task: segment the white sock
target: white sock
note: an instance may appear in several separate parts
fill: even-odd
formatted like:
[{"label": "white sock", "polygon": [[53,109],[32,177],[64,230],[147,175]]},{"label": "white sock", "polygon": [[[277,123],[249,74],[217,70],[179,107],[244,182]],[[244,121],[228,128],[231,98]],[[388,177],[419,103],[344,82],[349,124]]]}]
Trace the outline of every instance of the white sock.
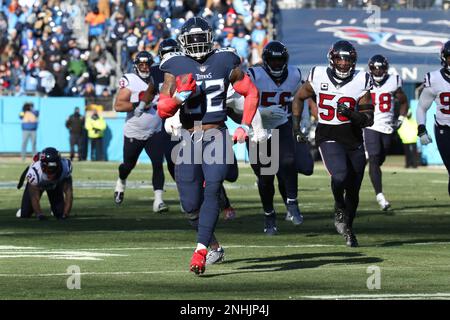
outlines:
[{"label": "white sock", "polygon": [[115,191],[118,192],[124,192],[125,190],[126,184],[126,180],[121,180],[123,179],[118,178],[116,184],[116,186]]},{"label": "white sock", "polygon": [[200,243],[199,244],[198,242],[197,247],[195,251],[198,251],[203,249],[207,249],[208,248],[204,245]]},{"label": "white sock", "polygon": [[154,195],[155,199],[154,201],[158,203],[162,203],[163,201],[163,197],[162,199],[163,193],[165,191],[161,190],[154,190]]},{"label": "white sock", "polygon": [[381,200],[385,200],[385,198],[383,194],[384,193],[379,193],[376,195],[376,199],[380,201]]}]

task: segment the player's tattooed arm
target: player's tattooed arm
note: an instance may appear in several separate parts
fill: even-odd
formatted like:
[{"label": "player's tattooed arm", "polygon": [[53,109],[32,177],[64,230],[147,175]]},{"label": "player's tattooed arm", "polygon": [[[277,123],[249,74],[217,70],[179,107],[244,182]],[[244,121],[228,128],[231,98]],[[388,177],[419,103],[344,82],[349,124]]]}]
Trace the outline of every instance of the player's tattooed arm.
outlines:
[{"label": "player's tattooed arm", "polygon": [[72,208],[73,202],[73,188],[72,179],[71,177],[67,179],[66,179],[63,186],[64,200],[64,207],[63,216],[67,218],[70,214]]},{"label": "player's tattooed arm", "polygon": [[160,93],[167,95],[171,97],[172,97],[175,92],[176,88],[176,78],[175,76],[171,74],[166,72],[165,74],[164,72],[164,81],[162,86],[160,90]]},{"label": "player's tattooed arm", "polygon": [[33,210],[36,215],[37,216],[42,215],[42,210],[40,205],[41,191],[39,187],[31,184],[29,182],[28,186],[28,190],[30,197]]},{"label": "player's tattooed arm", "polygon": [[395,98],[398,102],[400,105],[399,115],[404,117],[407,115],[409,107],[408,104],[408,100],[406,95],[402,89],[401,87],[397,89],[394,94]]},{"label": "player's tattooed arm", "polygon": [[292,115],[293,127],[294,135],[300,132],[300,126],[301,116],[303,112],[304,104],[305,100],[309,99],[315,95],[314,89],[312,87],[309,81],[306,81],[297,91],[294,96],[292,103]]}]

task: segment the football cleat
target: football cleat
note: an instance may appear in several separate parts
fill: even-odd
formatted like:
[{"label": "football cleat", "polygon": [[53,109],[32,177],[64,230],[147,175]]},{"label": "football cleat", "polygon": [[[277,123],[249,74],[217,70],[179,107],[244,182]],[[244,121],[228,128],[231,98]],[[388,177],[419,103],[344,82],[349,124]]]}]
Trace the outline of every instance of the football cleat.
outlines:
[{"label": "football cleat", "polygon": [[236,218],[236,212],[233,207],[230,206],[230,207],[224,209],[223,211],[224,215],[224,219],[227,220],[232,220]]},{"label": "football cleat", "polygon": [[16,211],[16,216],[17,218],[21,218],[21,209],[18,209],[17,213]]},{"label": "football cleat", "polygon": [[164,202],[160,202],[154,201],[153,206],[153,212],[156,213],[161,213],[166,212],[170,209],[169,208]]},{"label": "football cleat", "polygon": [[285,220],[288,221],[292,221],[292,216],[290,212],[288,210],[286,213]]},{"label": "football cleat", "polygon": [[41,221],[43,221],[47,220],[47,217],[45,215],[41,214],[39,214],[38,216],[37,214],[37,219]]},{"label": "football cleat", "polygon": [[386,211],[391,207],[390,203],[386,200],[383,194],[384,193],[379,193],[378,195],[377,193],[376,199],[382,211]]},{"label": "football cleat", "polygon": [[297,200],[293,201],[288,200],[286,205],[287,207],[288,212],[291,218],[290,221],[295,225],[299,225],[303,223],[303,217],[301,214],[299,209]]},{"label": "football cleat", "polygon": [[276,214],[274,210],[273,212],[269,214],[265,214],[264,221],[265,224],[264,229],[264,233],[265,233],[270,236],[274,235],[277,233],[276,220]]},{"label": "football cleat", "polygon": [[114,192],[114,200],[115,204],[119,205],[123,202],[124,196],[124,192],[116,192],[118,191]]},{"label": "football cleat", "polygon": [[211,249],[206,256],[206,265],[210,265],[222,262],[224,261],[224,255],[225,257],[224,249],[221,247],[217,249]]},{"label": "football cleat", "polygon": [[195,273],[196,275],[200,275],[204,273],[205,269],[206,261],[206,256],[208,253],[207,249],[203,249],[199,250],[195,250],[191,259],[190,266],[190,271]]},{"label": "football cleat", "polygon": [[346,224],[344,220],[344,216],[345,214],[343,209],[339,208],[335,208],[335,222],[334,222],[336,230],[339,234],[344,235]]},{"label": "football cleat", "polygon": [[358,242],[354,233],[353,232],[352,228],[348,228],[350,227],[346,228],[344,233],[344,237],[346,241],[346,245],[349,247],[358,247]]}]

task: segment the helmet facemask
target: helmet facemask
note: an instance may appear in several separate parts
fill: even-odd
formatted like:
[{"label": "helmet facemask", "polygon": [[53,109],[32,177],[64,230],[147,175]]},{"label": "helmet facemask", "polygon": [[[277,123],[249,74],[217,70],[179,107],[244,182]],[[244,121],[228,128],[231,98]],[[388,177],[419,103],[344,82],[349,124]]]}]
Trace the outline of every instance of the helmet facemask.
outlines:
[{"label": "helmet facemask", "polygon": [[447,49],[444,47],[441,52],[441,64],[445,69],[446,73],[450,74],[450,48]]},{"label": "helmet facemask", "polygon": [[353,59],[349,53],[339,52],[341,53],[334,54],[330,54],[329,61],[330,65],[334,72],[337,78],[344,80],[351,76],[353,74],[355,67],[355,59]]},{"label": "helmet facemask", "polygon": [[388,71],[386,66],[381,63],[377,62],[374,63],[374,64],[370,66],[370,73],[372,74],[372,78],[378,83],[382,82],[386,77],[388,75]]},{"label": "helmet facemask", "polygon": [[141,62],[139,61],[135,66],[135,70],[136,72],[139,76],[140,77],[144,79],[148,78],[150,75],[150,67],[148,62]]},{"label": "helmet facemask", "polygon": [[200,59],[210,53],[213,49],[213,39],[211,31],[206,31],[199,28],[192,28],[189,32],[179,35],[178,40],[182,49],[182,52],[187,55],[196,59]]},{"label": "helmet facemask", "polygon": [[267,69],[273,77],[278,78],[282,77],[284,73],[286,70],[287,65],[287,61],[286,57],[280,56],[281,57],[277,57],[271,56],[273,57],[267,58],[264,62],[264,64]]}]

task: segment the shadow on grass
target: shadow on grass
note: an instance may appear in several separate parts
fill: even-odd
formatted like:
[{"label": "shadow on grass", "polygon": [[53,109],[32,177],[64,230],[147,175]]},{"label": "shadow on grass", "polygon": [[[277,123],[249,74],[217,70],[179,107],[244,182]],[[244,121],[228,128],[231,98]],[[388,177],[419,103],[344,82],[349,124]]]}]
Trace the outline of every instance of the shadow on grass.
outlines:
[{"label": "shadow on grass", "polygon": [[376,263],[380,263],[384,261],[383,259],[376,257],[368,257],[358,252],[333,252],[325,253],[314,253],[294,254],[279,256],[274,256],[257,258],[253,258],[226,260],[223,264],[245,263],[250,265],[236,268],[240,271],[223,274],[210,274],[202,275],[202,277],[214,277],[233,274],[249,273],[254,272],[268,272],[268,269],[272,269],[270,272],[288,271],[304,269],[317,268],[322,266],[331,264],[350,265],[362,265]]}]

